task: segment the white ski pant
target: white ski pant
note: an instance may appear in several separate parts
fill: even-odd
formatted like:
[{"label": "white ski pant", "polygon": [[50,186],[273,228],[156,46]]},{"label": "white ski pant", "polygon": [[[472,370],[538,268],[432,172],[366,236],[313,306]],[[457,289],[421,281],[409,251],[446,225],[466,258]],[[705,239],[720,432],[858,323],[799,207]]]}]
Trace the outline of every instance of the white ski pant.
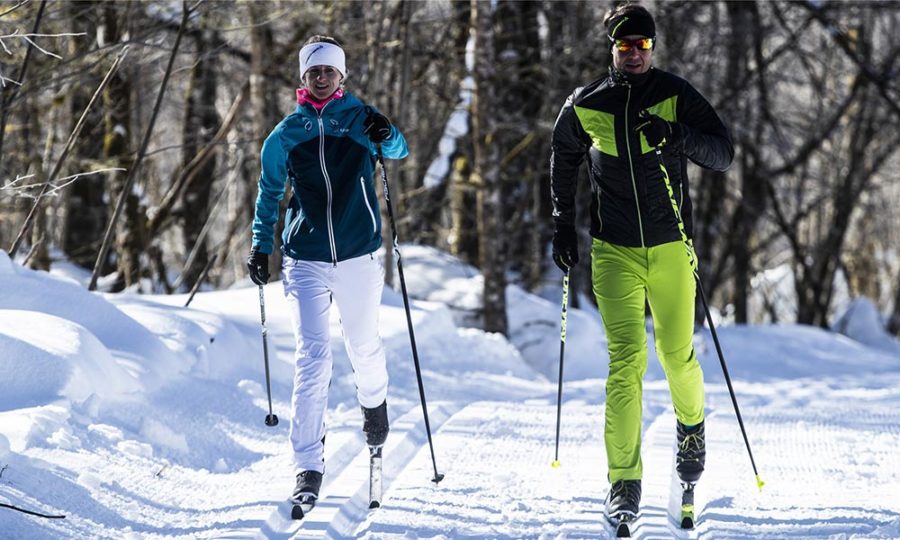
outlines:
[{"label": "white ski pant", "polygon": [[354,373],[359,403],[366,408],[375,408],[386,400],[388,381],[385,355],[378,329],[379,309],[383,286],[384,270],[372,253],[336,264],[283,258],[283,285],[295,332],[296,344],[290,439],[293,448],[295,474],[309,469],[324,473],[324,456],[325,416],[333,363],[330,345],[329,316],[332,299],[337,305],[345,345]]}]

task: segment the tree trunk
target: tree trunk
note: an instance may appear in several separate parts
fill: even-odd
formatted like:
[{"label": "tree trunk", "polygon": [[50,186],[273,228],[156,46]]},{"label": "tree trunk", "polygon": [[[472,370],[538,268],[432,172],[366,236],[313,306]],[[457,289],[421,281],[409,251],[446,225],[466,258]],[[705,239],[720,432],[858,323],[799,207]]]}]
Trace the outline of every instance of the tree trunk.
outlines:
[{"label": "tree trunk", "polygon": [[[760,169],[763,165],[757,158],[758,139],[751,139],[745,128],[750,122],[750,113],[738,104],[736,111],[734,107],[729,111],[737,125],[732,128],[738,148],[744,147],[745,152],[740,152],[741,198],[738,202],[734,219],[735,223],[729,244],[733,249],[735,282],[734,291],[735,323],[744,324],[749,323],[748,296],[751,291],[751,279],[755,270],[752,264],[752,255],[755,249],[755,233],[757,221],[765,210],[765,200],[764,179],[759,176]],[[756,4],[752,2],[733,2],[726,5],[732,31],[725,79],[736,84],[740,79],[740,74],[746,71],[748,63],[748,53],[753,51],[754,39],[761,39],[761,31]],[[716,289],[710,287],[707,291],[711,298]]]},{"label": "tree trunk", "polygon": [[532,186],[539,184],[541,174],[547,170],[545,164],[524,158],[532,153],[536,153],[549,146],[549,141],[538,134],[538,122],[545,96],[544,77],[542,73],[538,16],[540,8],[540,2],[503,0],[497,3],[496,30],[496,80],[506,81],[497,85],[497,110],[504,111],[504,127],[497,130],[497,144],[503,153],[501,157],[500,183],[502,206],[502,235],[509,241],[509,251],[506,255],[511,262],[510,269],[522,276],[525,286],[530,289],[538,284],[542,276],[542,263],[545,259],[539,238],[531,232],[538,229],[537,216],[532,212],[534,191]]},{"label": "tree trunk", "polygon": [[[210,44],[218,41],[218,33],[207,28],[201,28],[201,32],[195,40],[197,53],[197,59],[192,70],[187,90],[185,120],[183,127],[183,168],[187,166],[205,144],[209,143],[217,132],[220,124],[220,119],[215,107],[218,84],[217,75],[219,68],[218,56],[211,52]],[[191,183],[184,194],[182,221],[184,246],[185,253],[191,253],[198,241],[199,234],[209,215],[212,186],[214,182],[217,159],[215,155],[206,161],[197,174],[197,179]],[[185,270],[184,284],[189,288],[194,284],[207,264],[209,256],[206,244],[206,239],[202,239],[196,255],[190,267]],[[201,20],[201,27],[207,18],[205,15]]]},{"label": "tree trunk", "polygon": [[[108,204],[105,197],[107,175],[98,174],[83,177],[65,190],[65,208],[61,244],[62,249],[70,261],[89,269],[94,264],[108,218]],[[102,131],[103,121],[102,107],[94,107],[86,121],[85,129],[73,149],[72,164],[67,170],[76,171],[88,169],[88,162],[99,160],[102,154],[103,146],[96,143],[99,138],[105,138]],[[86,54],[91,46],[97,41],[98,24],[103,18],[103,9],[86,9],[91,5],[68,3],[65,8],[70,11],[71,33],[86,32],[84,39],[70,40],[69,55],[76,56]],[[67,132],[71,132],[102,78],[91,73],[78,82],[68,86],[64,93],[68,96]],[[115,270],[111,257],[103,265],[103,275]]]},{"label": "tree trunk", "polygon": [[469,263],[478,263],[478,241],[476,217],[472,210],[477,204],[477,199],[471,181],[474,177],[471,172],[469,160],[463,154],[457,154],[451,161],[451,168],[448,180],[450,184],[449,190],[451,226],[448,236],[448,241],[451,254],[460,259]]},{"label": "tree trunk", "polygon": [[[51,241],[49,221],[50,205],[45,201],[35,219],[34,226],[31,233],[31,251],[29,257],[28,266],[33,269],[49,271],[51,263],[49,254],[48,245]],[[35,173],[35,178],[41,183],[47,180],[47,171],[44,165],[51,163],[51,155],[56,140],[59,112],[59,107],[54,106],[50,112],[46,139],[42,154],[38,154],[35,148],[33,151],[32,164],[29,170]],[[30,114],[31,131],[36,134],[40,132],[38,121],[40,113],[35,106],[36,99],[28,99]]]},{"label": "tree trunk", "polygon": [[483,307],[484,313],[484,329],[489,332],[507,333],[506,301],[505,296],[506,281],[505,270],[506,253],[501,222],[502,217],[499,150],[496,140],[497,131],[495,122],[497,81],[495,74],[496,59],[490,3],[472,0],[472,11],[471,26],[474,39],[474,86],[472,108],[473,139],[475,160],[474,175],[478,196],[478,228],[480,240],[479,253],[480,266],[484,279]]},{"label": "tree trunk", "polygon": [[[451,155],[447,181],[446,199],[449,212],[449,222],[450,228],[446,236],[447,246],[451,254],[469,264],[478,265],[479,246],[476,213],[471,210],[478,205],[474,187],[471,182],[474,178],[472,171],[473,156],[472,133],[470,129],[456,140],[456,152]],[[452,24],[456,30],[453,34],[454,68],[464,75],[468,73],[465,58],[466,45],[471,37],[472,4],[470,0],[454,0],[452,4],[453,12]],[[471,129],[473,111],[470,107],[468,123]],[[462,80],[465,75],[458,77]]]},{"label": "tree trunk", "polygon": [[[116,200],[124,188],[128,173],[133,165],[133,151],[131,147],[131,84],[120,70],[113,75],[103,93],[104,129],[103,156],[108,166],[126,170],[109,173],[111,199]],[[116,226],[115,245],[118,276],[112,290],[117,291],[137,284],[146,273],[142,265],[141,257],[147,244],[144,233],[145,213],[142,208],[138,195],[133,191],[127,195],[122,218]],[[119,12],[113,4],[100,5],[104,23],[100,31],[102,43],[118,43],[124,33],[121,29],[125,21],[119,21]]]}]

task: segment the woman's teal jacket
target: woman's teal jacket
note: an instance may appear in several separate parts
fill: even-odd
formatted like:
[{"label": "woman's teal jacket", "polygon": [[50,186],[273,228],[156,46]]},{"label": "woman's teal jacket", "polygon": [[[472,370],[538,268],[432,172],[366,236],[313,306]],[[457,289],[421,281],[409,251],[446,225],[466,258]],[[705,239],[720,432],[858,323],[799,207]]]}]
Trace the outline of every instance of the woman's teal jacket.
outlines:
[{"label": "woman's teal jacket", "polygon": [[[381,219],[373,181],[376,159],[376,147],[363,132],[363,123],[367,115],[367,106],[349,92],[329,102],[319,112],[308,104],[300,105],[277,125],[264,142],[261,157],[262,168],[256,204],[252,243],[261,253],[272,253],[274,245],[274,229],[279,213],[279,202],[284,196],[286,179],[291,181],[292,195],[286,215],[281,248],[285,255],[300,260],[330,262],[334,263],[373,252],[381,246]],[[384,158],[400,159],[408,155],[407,143],[396,126],[392,126],[392,135],[381,145]]]}]

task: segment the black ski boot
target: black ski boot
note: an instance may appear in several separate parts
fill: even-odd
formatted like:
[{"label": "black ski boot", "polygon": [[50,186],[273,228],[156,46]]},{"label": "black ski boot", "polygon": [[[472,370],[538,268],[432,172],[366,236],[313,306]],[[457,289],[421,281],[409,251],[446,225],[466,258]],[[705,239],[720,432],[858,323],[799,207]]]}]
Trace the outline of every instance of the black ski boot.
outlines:
[{"label": "black ski boot", "polygon": [[387,414],[386,401],[377,407],[371,408],[361,407],[364,420],[363,431],[366,435],[366,442],[369,447],[380,447],[384,445],[389,431],[389,423]]},{"label": "black ski boot", "polygon": [[630,537],[630,524],[637,518],[641,496],[641,480],[621,480],[612,484],[607,495],[605,510],[608,520],[616,528],[616,537]]},{"label": "black ski boot", "polygon": [[312,470],[307,470],[298,474],[296,485],[292,494],[291,501],[293,505],[292,512],[292,519],[302,519],[315,505],[318,498],[319,492],[322,482],[323,474]]},{"label": "black ski boot", "polygon": [[678,449],[676,457],[676,469],[680,479],[683,483],[692,485],[698,481],[704,469],[705,463],[705,435],[704,422],[689,428],[677,421],[677,439]]}]

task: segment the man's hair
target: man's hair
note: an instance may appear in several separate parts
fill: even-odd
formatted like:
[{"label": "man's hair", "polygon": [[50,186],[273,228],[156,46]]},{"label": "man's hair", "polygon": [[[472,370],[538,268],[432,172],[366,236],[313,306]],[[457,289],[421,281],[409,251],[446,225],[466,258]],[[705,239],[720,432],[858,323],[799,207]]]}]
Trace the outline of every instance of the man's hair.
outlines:
[{"label": "man's hair", "polygon": [[640,5],[629,3],[624,3],[616,6],[607,11],[603,19],[603,23],[609,34],[611,22],[627,15],[638,15],[650,18],[652,21],[652,16],[647,9]]},{"label": "man's hair", "polygon": [[334,37],[323,35],[314,35],[307,40],[303,46],[315,43],[329,43],[341,47],[342,45]]}]

